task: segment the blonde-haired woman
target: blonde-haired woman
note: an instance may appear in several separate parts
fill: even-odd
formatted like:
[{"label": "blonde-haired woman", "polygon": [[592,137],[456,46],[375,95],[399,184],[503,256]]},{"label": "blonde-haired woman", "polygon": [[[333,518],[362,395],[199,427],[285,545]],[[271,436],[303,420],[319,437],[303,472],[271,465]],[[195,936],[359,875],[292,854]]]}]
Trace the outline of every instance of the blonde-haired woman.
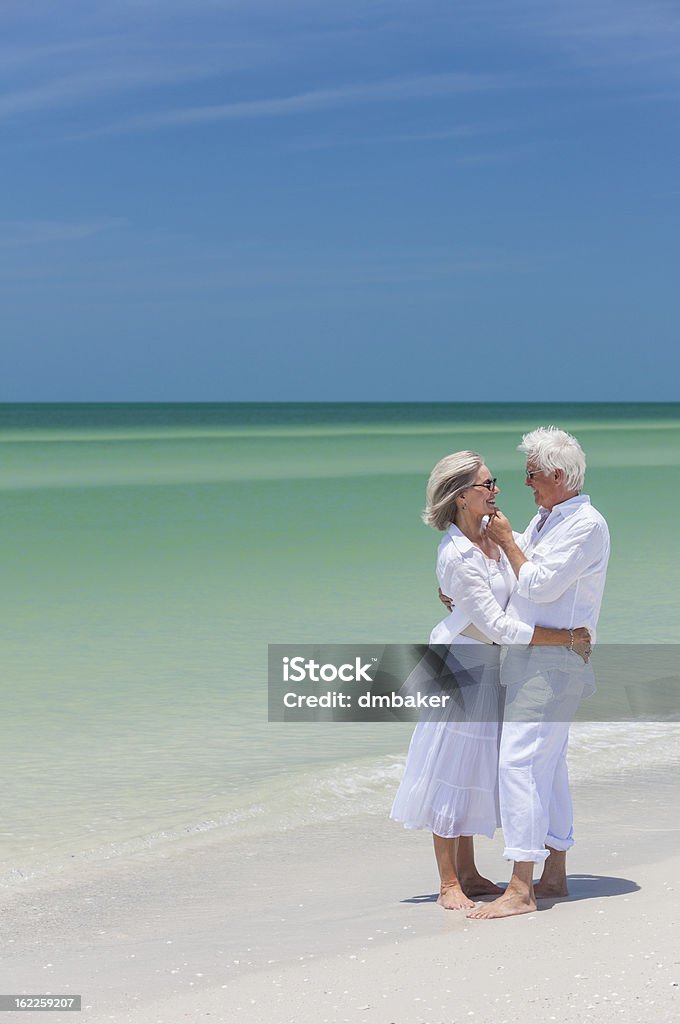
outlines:
[{"label": "blonde-haired woman", "polygon": [[390,816],[407,827],[432,831],[440,884],[439,903],[446,909],[473,908],[473,898],[502,891],[475,868],[473,835],[492,836],[499,823],[497,773],[502,700],[499,665],[500,645],[565,645],[584,656],[590,639],[587,629],[564,630],[535,627],[508,617],[504,611],[516,578],[502,550],[486,534],[486,524],[495,511],[495,499],[500,490],[480,454],[463,450],[446,457],[436,464],[428,480],[424,522],[445,534],[438,548],[436,571],[441,590],[455,599],[453,611],[432,630],[430,645],[452,645],[448,661],[458,685],[458,700],[447,702],[453,710],[439,721],[423,720],[417,724],[410,745],[404,774]]}]

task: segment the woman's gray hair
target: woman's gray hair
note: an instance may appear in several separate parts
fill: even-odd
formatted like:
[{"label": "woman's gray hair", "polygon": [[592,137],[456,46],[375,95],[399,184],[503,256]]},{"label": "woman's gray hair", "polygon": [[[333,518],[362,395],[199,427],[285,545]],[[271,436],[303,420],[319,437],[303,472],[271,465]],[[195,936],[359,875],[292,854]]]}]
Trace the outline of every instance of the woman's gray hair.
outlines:
[{"label": "woman's gray hair", "polygon": [[426,506],[421,517],[425,523],[440,531],[445,531],[455,519],[457,509],[456,498],[473,484],[479,468],[484,464],[483,456],[471,451],[460,451],[444,457],[436,464],[429,477],[426,493]]},{"label": "woman's gray hair", "polygon": [[566,487],[574,491],[581,491],[584,482],[586,466],[586,458],[582,448],[576,438],[553,425],[546,427],[540,427],[524,435],[518,449],[526,454],[527,460],[545,473],[551,473],[558,469],[564,471]]}]

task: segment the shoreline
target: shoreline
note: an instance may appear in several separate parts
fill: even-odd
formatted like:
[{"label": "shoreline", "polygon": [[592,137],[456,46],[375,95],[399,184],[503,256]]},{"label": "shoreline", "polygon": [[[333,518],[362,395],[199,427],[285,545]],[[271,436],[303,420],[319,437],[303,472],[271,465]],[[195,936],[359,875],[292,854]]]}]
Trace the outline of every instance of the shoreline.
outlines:
[{"label": "shoreline", "polygon": [[[510,921],[478,922],[436,906],[436,878],[429,834],[409,831],[374,815],[362,815],[272,835],[266,840],[225,843],[219,835],[190,836],[171,846],[145,850],[102,864],[80,865],[78,871],[61,875],[56,885],[37,880],[3,894],[0,924],[6,971],[13,991],[81,993],[87,1024],[114,1021],[129,1024],[175,1023],[184,1017],[260,1023],[265,1000],[270,1021],[379,1021],[383,1024],[448,1021],[454,1007],[461,1016],[461,977],[466,977],[465,1014],[484,1018],[484,992],[509,1022],[529,1019],[521,994],[530,992],[545,1021],[546,1000],[558,999],[554,1009],[559,1020],[589,1020],[591,1003],[601,1018],[605,994],[614,1020],[677,1020],[680,976],[674,922],[678,900],[673,880],[680,868],[676,820],[677,765],[577,785],[574,790],[578,841],[568,860],[572,894],[568,900],[544,901],[537,912]],[[498,881],[507,881],[510,866],[501,860],[502,839],[477,842],[479,867]],[[627,1016],[634,989],[654,978],[655,1007],[649,1002],[648,1017]],[[577,1016],[569,1016],[568,997],[577,987],[588,995]],[[437,1006],[431,996],[444,980]],[[72,1017],[56,1013],[55,1023]],[[625,1007],[616,1002],[625,993]]]},{"label": "shoreline", "polygon": [[[400,748],[399,752],[375,751],[372,757],[361,751],[354,757],[283,766],[278,775],[252,780],[227,802],[211,797],[179,819],[167,818],[154,829],[154,819],[144,821],[140,806],[130,824],[153,826],[149,832],[125,830],[123,821],[116,821],[120,835],[101,835],[95,845],[83,846],[81,834],[70,838],[60,836],[57,845],[37,847],[29,860],[13,858],[5,848],[5,860],[0,865],[0,895],[35,883],[48,888],[74,873],[106,871],[106,865],[155,850],[171,855],[186,843],[218,842],[226,846],[242,842],[259,843],[277,834],[313,829],[320,823],[342,822],[368,811],[378,822],[389,806],[401,778],[411,731],[410,724],[391,749]],[[618,777],[632,758],[636,761],[635,773],[641,776],[661,770],[672,771],[680,745],[680,724],[647,722],[635,730],[635,723],[577,723],[571,728],[570,759],[572,786],[586,785],[594,772],[601,781]]]}]

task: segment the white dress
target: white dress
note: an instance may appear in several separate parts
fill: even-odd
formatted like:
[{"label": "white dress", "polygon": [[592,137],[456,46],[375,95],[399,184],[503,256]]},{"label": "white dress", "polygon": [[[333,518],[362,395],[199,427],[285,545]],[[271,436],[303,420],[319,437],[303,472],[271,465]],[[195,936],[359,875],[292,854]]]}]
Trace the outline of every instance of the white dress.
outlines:
[{"label": "white dress", "polygon": [[442,837],[481,834],[491,837],[499,823],[497,771],[502,702],[499,674],[500,647],[459,635],[471,623],[496,644],[529,643],[534,629],[505,615],[504,610],[516,580],[504,554],[499,562],[489,559],[452,524],[439,545],[436,573],[442,590],[456,600],[453,612],[432,630],[430,645],[453,644],[447,663],[461,684],[457,700],[449,701],[451,708],[441,720],[422,720],[416,725],[410,745],[404,774],[389,816],[412,829],[427,829]]}]

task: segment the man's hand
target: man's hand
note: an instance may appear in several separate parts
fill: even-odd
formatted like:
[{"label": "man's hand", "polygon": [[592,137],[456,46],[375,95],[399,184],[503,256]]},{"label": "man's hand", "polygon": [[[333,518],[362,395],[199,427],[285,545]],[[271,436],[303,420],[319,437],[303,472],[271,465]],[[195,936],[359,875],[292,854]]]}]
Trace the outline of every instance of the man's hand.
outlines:
[{"label": "man's hand", "polygon": [[573,635],[573,643],[570,648],[583,659],[587,665],[592,649],[591,636],[589,630],[585,627],[577,627],[572,631]]},{"label": "man's hand", "polygon": [[486,530],[486,535],[493,541],[503,548],[513,543],[513,534],[511,525],[509,521],[498,508],[489,518]]},{"label": "man's hand", "polygon": [[450,614],[454,606],[453,600],[442,592],[441,588],[438,588],[438,592],[439,600],[444,604]]}]

